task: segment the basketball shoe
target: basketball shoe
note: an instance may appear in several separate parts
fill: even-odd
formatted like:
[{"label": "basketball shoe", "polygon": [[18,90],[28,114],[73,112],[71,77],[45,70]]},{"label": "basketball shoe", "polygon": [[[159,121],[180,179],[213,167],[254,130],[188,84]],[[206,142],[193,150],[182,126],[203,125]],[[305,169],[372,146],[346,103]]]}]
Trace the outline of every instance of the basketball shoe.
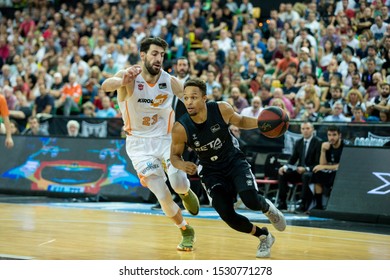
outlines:
[{"label": "basketball shoe", "polygon": [[193,215],[197,215],[199,212],[200,205],[197,197],[194,192],[190,189],[189,190],[187,193],[188,194],[179,194],[183,202],[183,204],[185,208],[189,213]]},{"label": "basketball shoe", "polygon": [[273,244],[275,241],[275,237],[270,233],[267,235],[262,235],[259,237],[260,241],[260,243],[257,250],[256,257],[259,258],[267,258],[271,256],[271,248]]},{"label": "basketball shoe", "polygon": [[284,231],[286,227],[286,221],[284,216],[281,211],[279,211],[271,201],[267,199],[265,199],[269,206],[269,208],[268,212],[264,213],[268,218],[274,227],[279,231]]},{"label": "basketball shoe", "polygon": [[177,250],[182,251],[193,251],[193,245],[195,241],[195,233],[193,228],[187,224],[182,228],[180,229],[182,236],[182,240],[180,244],[178,244],[177,249]]}]

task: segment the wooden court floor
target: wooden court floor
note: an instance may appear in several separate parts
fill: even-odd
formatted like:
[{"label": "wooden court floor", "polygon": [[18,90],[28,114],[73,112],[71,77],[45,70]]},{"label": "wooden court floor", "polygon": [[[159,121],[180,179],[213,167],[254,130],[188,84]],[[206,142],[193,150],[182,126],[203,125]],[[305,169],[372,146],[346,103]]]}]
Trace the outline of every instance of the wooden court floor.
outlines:
[{"label": "wooden court floor", "polygon": [[[229,228],[222,221],[196,218],[186,218],[196,230],[197,241],[193,252],[177,252],[176,247],[180,239],[179,230],[164,216],[137,214],[102,210],[58,208],[39,205],[0,203],[0,258],[4,258],[48,260],[254,260],[258,243],[258,239],[248,235],[236,232]],[[271,259],[282,260],[390,260],[390,235],[297,226],[288,226],[285,232],[277,232],[271,225],[267,224],[276,238],[272,251]]]}]

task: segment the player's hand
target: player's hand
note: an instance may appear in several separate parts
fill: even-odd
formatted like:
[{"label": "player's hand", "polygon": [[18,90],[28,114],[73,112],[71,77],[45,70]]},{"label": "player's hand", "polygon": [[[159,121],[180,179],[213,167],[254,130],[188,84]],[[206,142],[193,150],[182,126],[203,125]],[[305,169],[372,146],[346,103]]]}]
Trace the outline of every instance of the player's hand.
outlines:
[{"label": "player's hand", "polygon": [[278,171],[279,175],[283,175],[285,172],[283,165],[282,167],[280,167]]},{"label": "player's hand", "polygon": [[318,173],[317,172],[325,169],[323,165],[318,165],[314,167],[313,170],[314,173]]},{"label": "player's hand", "polygon": [[122,79],[122,86],[130,84],[131,82],[135,80],[135,79],[142,71],[142,70],[141,66],[137,65],[134,65],[126,69]]},{"label": "player's hand", "polygon": [[297,172],[300,174],[302,174],[306,172],[306,171],[305,167],[299,166],[297,168]]},{"label": "player's hand", "polygon": [[324,142],[322,145],[322,149],[325,151],[329,150],[330,148],[330,143],[328,142]]},{"label": "player's hand", "polygon": [[183,167],[182,170],[187,173],[187,174],[192,175],[196,174],[197,170],[197,165],[192,162],[187,161],[183,163]]},{"label": "player's hand", "polygon": [[7,137],[5,141],[5,145],[7,149],[8,148],[9,149],[14,147],[14,143],[12,138],[10,136],[9,138]]}]

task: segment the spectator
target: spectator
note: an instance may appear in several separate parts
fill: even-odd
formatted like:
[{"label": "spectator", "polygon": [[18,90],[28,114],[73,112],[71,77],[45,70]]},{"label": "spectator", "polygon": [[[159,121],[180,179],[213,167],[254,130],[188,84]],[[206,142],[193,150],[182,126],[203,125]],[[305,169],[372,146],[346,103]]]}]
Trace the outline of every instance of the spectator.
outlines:
[{"label": "spectator", "polygon": [[251,102],[251,106],[242,109],[240,115],[250,117],[258,118],[258,117],[263,109],[261,98],[258,96],[254,96]]},{"label": "spectator", "polygon": [[15,95],[16,95],[18,102],[16,106],[15,110],[11,110],[9,111],[11,120],[13,120],[17,123],[19,131],[23,131],[26,127],[28,119],[32,114],[32,111],[31,106],[28,102],[26,98],[21,91],[17,91]]},{"label": "spectator", "polygon": [[237,113],[240,114],[243,109],[249,106],[247,99],[245,99],[242,95],[240,89],[237,87],[235,86],[231,88],[231,95],[230,93],[231,98],[228,99],[228,101],[232,106]]},{"label": "spectator", "polygon": [[343,112],[343,105],[342,103],[338,101],[339,102],[335,102],[332,107],[332,114],[325,117],[323,121],[326,122],[349,122],[351,121],[349,117],[348,119],[342,112]]},{"label": "spectator", "polygon": [[10,122],[10,127],[11,135],[19,135],[20,133],[20,132],[17,122],[15,120],[11,119]]},{"label": "spectator", "polygon": [[306,122],[318,122],[322,121],[322,119],[319,114],[315,109],[315,103],[311,100],[309,100],[305,102],[304,106],[301,106],[301,108],[296,117],[294,118],[297,120],[303,121]]},{"label": "spectator", "polygon": [[374,24],[370,27],[370,31],[373,33],[374,37],[375,40],[380,41],[383,37],[386,31],[386,30],[388,23],[384,22],[383,23],[383,18],[381,15],[377,15],[376,17],[375,15],[375,24]]},{"label": "spectator", "polygon": [[79,136],[80,124],[75,120],[69,120],[67,123],[67,136],[72,137],[77,137]]},{"label": "spectator", "polygon": [[318,66],[324,71],[325,71],[332,60],[334,56],[334,45],[333,41],[328,39],[324,41],[324,46],[319,46],[318,51],[318,62],[319,60]]},{"label": "spectator", "polygon": [[39,84],[39,91],[40,95],[36,98],[34,103],[32,115],[35,116],[38,114],[53,114],[54,108],[55,108],[54,99],[49,93],[44,83]]},{"label": "spectator", "polygon": [[361,107],[359,106],[355,106],[353,110],[353,116],[351,120],[352,123],[364,123],[367,121],[364,118],[364,113]]},{"label": "spectator", "polygon": [[346,117],[351,117],[353,116],[354,108],[359,107],[363,112],[364,113],[366,112],[366,108],[363,97],[359,90],[355,89],[351,89],[348,93],[346,97],[346,102],[344,106],[343,112]]},{"label": "spectator", "polygon": [[69,74],[69,82],[63,86],[63,87],[61,91],[62,95],[61,96],[61,105],[59,106],[63,107],[63,114],[64,116],[68,116],[73,112],[77,114],[80,112],[79,106],[82,102],[82,90],[81,85],[76,82],[76,76],[74,73],[70,73],[72,74]]},{"label": "spectator", "polygon": [[44,136],[49,136],[49,135],[48,131],[44,129],[40,126],[39,119],[35,116],[30,116],[28,119],[28,124],[26,128],[21,134],[24,135]]},{"label": "spectator", "polygon": [[296,58],[292,56],[293,51],[291,48],[287,48],[284,53],[284,58],[280,60],[276,67],[275,71],[273,74],[273,78],[278,79],[284,78],[282,77],[288,73],[286,72],[288,68],[291,63],[295,63],[297,65],[299,64],[299,60]]},{"label": "spectator", "polygon": [[366,105],[367,107],[367,112],[370,117],[374,117],[376,121],[379,117],[381,111],[385,111],[390,109],[390,86],[387,82],[383,82],[381,85],[380,90],[380,95],[377,96],[368,101]]},{"label": "spectator", "polygon": [[284,106],[288,113],[289,117],[294,118],[295,114],[293,106],[291,102],[283,93],[283,89],[281,88],[275,88],[273,94],[273,98],[270,100],[269,105],[271,106],[275,105],[274,102],[275,99],[279,99],[283,102],[285,106]]},{"label": "spectator", "polygon": [[103,118],[109,118],[116,117],[117,113],[117,111],[113,108],[111,106],[111,101],[109,96],[106,96],[102,98],[102,109],[98,109],[96,113],[96,117]]},{"label": "spectator", "polygon": [[82,105],[82,114],[79,116],[86,117],[96,117],[95,111],[95,107],[93,103],[90,101],[88,101]]}]

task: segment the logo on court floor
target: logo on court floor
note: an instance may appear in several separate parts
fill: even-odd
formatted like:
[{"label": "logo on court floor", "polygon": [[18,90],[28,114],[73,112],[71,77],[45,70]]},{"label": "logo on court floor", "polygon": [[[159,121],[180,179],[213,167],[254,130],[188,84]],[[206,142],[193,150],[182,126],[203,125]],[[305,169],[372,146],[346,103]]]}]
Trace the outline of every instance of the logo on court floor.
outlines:
[{"label": "logo on court floor", "polygon": [[[374,175],[385,183],[385,184],[382,185],[371,190],[366,193],[370,194],[376,194],[385,195],[390,193],[390,183],[389,181],[390,177],[390,173],[387,173],[373,172],[373,176]],[[386,177],[388,178],[385,178]]]}]

